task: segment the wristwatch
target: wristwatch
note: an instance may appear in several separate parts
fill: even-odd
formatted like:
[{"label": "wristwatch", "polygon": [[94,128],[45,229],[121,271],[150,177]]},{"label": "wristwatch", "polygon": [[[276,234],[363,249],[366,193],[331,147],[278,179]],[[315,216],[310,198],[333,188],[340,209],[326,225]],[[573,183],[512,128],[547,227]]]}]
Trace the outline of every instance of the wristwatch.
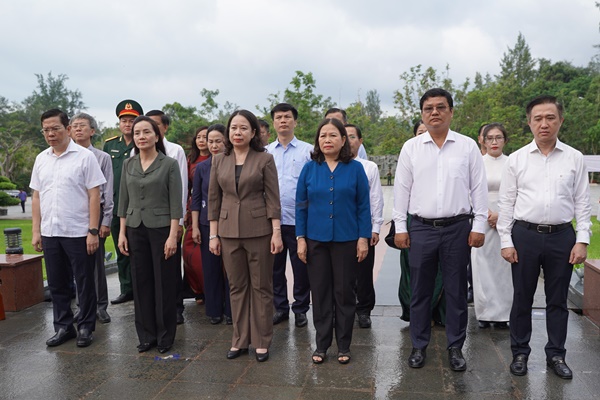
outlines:
[{"label": "wristwatch", "polygon": [[88,232],[94,236],[97,236],[99,234],[99,230],[95,228],[92,228],[88,229]]}]

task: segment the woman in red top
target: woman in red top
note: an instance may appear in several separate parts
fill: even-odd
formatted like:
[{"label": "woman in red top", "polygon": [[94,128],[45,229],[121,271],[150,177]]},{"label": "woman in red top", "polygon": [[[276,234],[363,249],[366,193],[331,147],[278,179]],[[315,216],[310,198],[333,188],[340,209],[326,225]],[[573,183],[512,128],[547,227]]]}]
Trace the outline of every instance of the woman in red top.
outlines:
[{"label": "woman in red top", "polygon": [[184,277],[186,284],[194,293],[197,304],[204,304],[204,292],[203,288],[204,284],[200,246],[193,242],[192,233],[192,221],[190,208],[191,202],[191,193],[193,185],[193,179],[196,167],[201,162],[209,158],[210,154],[207,143],[207,126],[202,126],[197,129],[191,143],[191,149],[188,158],[188,198],[184,223],[186,231],[184,237],[183,248],[184,270]]}]

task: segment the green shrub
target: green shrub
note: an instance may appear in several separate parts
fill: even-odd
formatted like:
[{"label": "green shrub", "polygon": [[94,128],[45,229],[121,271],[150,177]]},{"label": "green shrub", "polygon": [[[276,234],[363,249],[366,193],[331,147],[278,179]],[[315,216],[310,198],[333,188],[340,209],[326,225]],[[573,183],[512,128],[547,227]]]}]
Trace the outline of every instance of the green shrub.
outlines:
[{"label": "green shrub", "polygon": [[15,190],[17,186],[16,184],[8,182],[0,182],[0,190]]},{"label": "green shrub", "polygon": [[0,207],[3,206],[11,206],[18,205],[20,204],[20,200],[18,198],[14,198],[9,195],[5,192],[4,191],[0,191]]},{"label": "green shrub", "polygon": [[0,182],[6,182],[11,183],[10,179],[4,176],[0,176]]}]

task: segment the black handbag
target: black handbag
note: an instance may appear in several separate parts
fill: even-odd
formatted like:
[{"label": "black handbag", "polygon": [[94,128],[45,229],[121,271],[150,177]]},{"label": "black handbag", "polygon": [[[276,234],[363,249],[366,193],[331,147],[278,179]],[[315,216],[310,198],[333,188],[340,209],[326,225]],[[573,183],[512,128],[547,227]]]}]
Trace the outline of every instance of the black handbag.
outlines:
[{"label": "black handbag", "polygon": [[388,223],[390,224],[390,228],[389,232],[384,239],[387,245],[395,249],[401,250],[397,247],[394,242],[395,233],[395,225],[394,220],[392,220]]}]

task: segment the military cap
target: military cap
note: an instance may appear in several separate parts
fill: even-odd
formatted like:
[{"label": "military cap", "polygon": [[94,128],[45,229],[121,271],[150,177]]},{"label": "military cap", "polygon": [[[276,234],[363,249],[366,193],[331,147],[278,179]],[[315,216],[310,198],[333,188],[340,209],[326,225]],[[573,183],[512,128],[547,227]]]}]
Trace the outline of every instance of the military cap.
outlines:
[{"label": "military cap", "polygon": [[117,105],[116,110],[116,114],[118,118],[123,117],[121,116],[129,115],[137,117],[144,114],[143,110],[140,104],[133,100],[123,100]]}]

